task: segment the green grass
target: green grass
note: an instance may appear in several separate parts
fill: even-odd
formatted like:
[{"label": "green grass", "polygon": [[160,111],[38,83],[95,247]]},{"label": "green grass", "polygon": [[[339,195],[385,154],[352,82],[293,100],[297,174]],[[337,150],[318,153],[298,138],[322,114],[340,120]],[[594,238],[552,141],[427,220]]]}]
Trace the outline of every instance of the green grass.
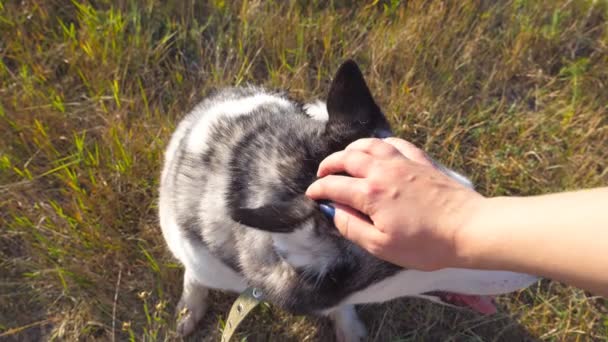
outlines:
[{"label": "green grass", "polygon": [[[25,340],[47,339],[68,340],[174,340],[174,311],[181,289],[181,269],[165,248],[156,217],[156,197],[163,149],[178,119],[214,88],[250,82],[288,90],[298,100],[324,96],[336,67],[347,57],[358,60],[374,93],[399,135],[421,146],[438,159],[472,177],[483,195],[529,195],[608,184],[608,5],[606,1],[389,1],[195,1],[10,1],[0,1],[0,339]],[[608,339],[608,306],[605,300],[555,282],[545,281],[529,289],[500,299],[501,313],[489,318],[409,299],[359,309],[370,330],[370,340],[508,341],[525,339],[582,341]],[[327,320],[292,316],[267,305],[248,318],[238,337],[250,340],[324,340],[333,336]],[[213,293],[213,304],[195,339],[216,340],[234,295]]]}]

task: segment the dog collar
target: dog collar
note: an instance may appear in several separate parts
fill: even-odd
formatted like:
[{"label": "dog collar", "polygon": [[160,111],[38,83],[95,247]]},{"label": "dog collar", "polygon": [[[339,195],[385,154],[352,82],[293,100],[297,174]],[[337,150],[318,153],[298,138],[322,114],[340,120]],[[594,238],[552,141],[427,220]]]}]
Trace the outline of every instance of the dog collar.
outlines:
[{"label": "dog collar", "polygon": [[263,292],[257,288],[249,287],[240,294],[233,304],[229,313],[222,333],[221,342],[229,342],[231,338],[241,323],[251,311],[263,301]]}]

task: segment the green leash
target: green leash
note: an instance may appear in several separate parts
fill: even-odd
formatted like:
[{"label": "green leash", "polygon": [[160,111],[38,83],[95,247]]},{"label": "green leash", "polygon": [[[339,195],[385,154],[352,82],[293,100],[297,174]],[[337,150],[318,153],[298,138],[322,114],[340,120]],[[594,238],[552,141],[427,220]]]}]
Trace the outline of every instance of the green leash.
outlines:
[{"label": "green leash", "polygon": [[263,299],[262,293],[258,288],[249,287],[239,295],[233,304],[230,311],[222,333],[221,342],[229,342],[231,338],[241,323],[252,310],[261,303]]}]

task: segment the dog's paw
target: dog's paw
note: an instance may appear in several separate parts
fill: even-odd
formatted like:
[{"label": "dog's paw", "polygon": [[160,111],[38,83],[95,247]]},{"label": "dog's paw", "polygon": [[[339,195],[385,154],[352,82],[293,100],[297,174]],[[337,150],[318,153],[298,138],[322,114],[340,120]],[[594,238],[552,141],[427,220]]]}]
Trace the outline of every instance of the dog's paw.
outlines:
[{"label": "dog's paw", "polygon": [[367,330],[365,326],[359,318],[355,310],[354,306],[351,305],[342,307],[329,315],[333,322],[337,342],[359,342],[367,336]]},{"label": "dog's paw", "polygon": [[197,325],[204,315],[207,308],[208,288],[198,283],[189,271],[187,269],[184,275],[184,285],[182,295],[177,307],[177,333],[182,336],[186,336],[192,333],[195,329]]},{"label": "dog's paw", "polygon": [[339,342],[358,342],[364,339],[367,335],[367,330],[363,323],[359,320],[357,320],[352,322],[352,324],[348,326],[336,326],[335,328],[336,340]]},{"label": "dog's paw", "polygon": [[177,323],[177,333],[181,336],[186,336],[191,334],[195,329],[197,325],[203,317],[206,311],[207,307],[206,303],[202,303],[193,307],[187,306],[184,300],[180,300],[177,309],[178,314]]}]

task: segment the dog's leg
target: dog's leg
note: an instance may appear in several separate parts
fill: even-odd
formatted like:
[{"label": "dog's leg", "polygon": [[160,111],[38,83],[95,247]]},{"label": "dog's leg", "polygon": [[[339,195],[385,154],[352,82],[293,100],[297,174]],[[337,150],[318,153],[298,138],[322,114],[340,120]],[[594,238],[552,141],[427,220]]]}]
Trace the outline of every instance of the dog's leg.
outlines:
[{"label": "dog's leg", "polygon": [[178,316],[177,331],[181,336],[187,336],[193,332],[197,324],[205,314],[207,307],[208,288],[202,285],[195,280],[187,269],[184,274],[183,290],[182,295],[177,307]]},{"label": "dog's leg", "polygon": [[357,342],[366,337],[367,333],[366,327],[364,325],[360,320],[355,309],[354,305],[344,305],[337,308],[329,314],[329,316],[333,323],[337,342]]}]

